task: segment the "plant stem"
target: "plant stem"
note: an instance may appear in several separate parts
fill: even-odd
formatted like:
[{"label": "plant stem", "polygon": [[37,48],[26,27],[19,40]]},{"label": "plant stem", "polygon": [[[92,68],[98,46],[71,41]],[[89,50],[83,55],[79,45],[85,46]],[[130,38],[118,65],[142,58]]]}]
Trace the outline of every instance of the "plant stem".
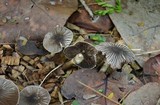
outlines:
[{"label": "plant stem", "polygon": [[39,86],[43,86],[42,85],[49,75],[63,65],[61,64],[59,65],[52,70],[46,75],[42,81]]}]

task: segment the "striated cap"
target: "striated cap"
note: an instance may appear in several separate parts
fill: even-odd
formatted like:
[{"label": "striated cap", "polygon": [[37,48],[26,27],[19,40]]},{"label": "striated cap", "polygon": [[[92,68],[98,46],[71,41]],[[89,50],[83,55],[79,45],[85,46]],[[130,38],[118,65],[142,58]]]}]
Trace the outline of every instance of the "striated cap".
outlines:
[{"label": "striated cap", "polygon": [[58,53],[58,52],[62,51],[63,47],[65,47],[69,46],[72,41],[73,37],[73,35],[72,31],[65,27],[62,27],[58,26],[52,31],[54,32],[48,32],[45,36],[43,40],[43,44],[44,48],[52,54]]},{"label": "striated cap", "polygon": [[128,63],[134,60],[135,56],[133,52],[125,45],[116,43],[106,42],[105,43],[101,43],[101,44],[96,46],[96,49],[100,51],[104,54],[106,55],[106,61],[109,65],[110,64],[111,67],[114,68],[120,69],[122,64],[123,63],[127,62]]},{"label": "striated cap", "polygon": [[83,58],[82,62],[75,64],[81,68],[92,68],[96,66],[96,55],[98,52],[95,48],[95,47],[90,44],[86,42],[77,42],[75,45],[68,47],[65,49],[64,48],[64,52],[65,56],[69,59],[73,59],[77,55],[83,56]]},{"label": "striated cap", "polygon": [[11,80],[7,80],[7,79],[0,78],[0,105],[16,105],[18,103],[19,99],[19,92],[18,88]]},{"label": "striated cap", "polygon": [[49,105],[51,99],[50,95],[47,90],[39,86],[28,86],[24,88],[20,93],[20,98],[19,105]]}]

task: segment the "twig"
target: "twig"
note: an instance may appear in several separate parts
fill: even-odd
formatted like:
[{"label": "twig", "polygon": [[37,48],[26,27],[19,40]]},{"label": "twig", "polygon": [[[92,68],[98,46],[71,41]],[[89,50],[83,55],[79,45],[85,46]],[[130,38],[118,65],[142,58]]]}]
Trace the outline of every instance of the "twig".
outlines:
[{"label": "twig", "polygon": [[77,82],[91,90],[100,95],[104,97],[110,101],[118,105],[122,105],[116,101],[113,100],[109,98],[103,94],[90,87],[78,80],[77,81]]},{"label": "twig", "polygon": [[49,75],[63,65],[61,64],[59,65],[52,70],[46,75],[42,81],[39,86],[43,86],[42,85]]},{"label": "twig", "polygon": [[129,95],[132,90],[132,89],[126,93],[121,99],[119,102],[120,103]]},{"label": "twig", "polygon": [[91,17],[93,19],[94,19],[94,15],[90,8],[88,6],[85,2],[84,0],[79,0],[86,10]]},{"label": "twig", "polygon": [[159,50],[150,51],[139,54],[134,54],[137,56],[149,54],[154,53],[160,52],[160,48]]}]

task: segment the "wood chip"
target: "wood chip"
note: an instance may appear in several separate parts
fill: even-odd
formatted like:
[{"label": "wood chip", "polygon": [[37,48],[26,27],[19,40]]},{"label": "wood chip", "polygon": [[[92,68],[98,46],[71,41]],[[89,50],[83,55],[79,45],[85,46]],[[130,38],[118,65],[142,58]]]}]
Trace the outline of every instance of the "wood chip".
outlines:
[{"label": "wood chip", "polygon": [[16,79],[19,75],[20,75],[22,74],[18,71],[13,69],[12,72],[12,77]]},{"label": "wood chip", "polygon": [[31,59],[29,62],[30,65],[31,63],[32,67],[35,63],[35,61]]},{"label": "wood chip", "polygon": [[11,50],[13,48],[9,45],[3,45],[3,49],[4,48]]},{"label": "wood chip", "polygon": [[30,62],[31,58],[27,56],[25,56],[24,55],[23,60],[28,62],[29,60]]},{"label": "wood chip", "polygon": [[44,68],[42,64],[40,63],[38,63],[37,66],[39,69],[43,69]]},{"label": "wood chip", "polygon": [[58,97],[58,93],[59,89],[58,86],[55,86],[55,87],[52,93],[51,92],[51,97],[56,98]]},{"label": "wood chip", "polygon": [[2,57],[1,62],[1,64],[12,65],[19,65],[20,61],[20,58],[11,56],[4,56],[6,57]]}]

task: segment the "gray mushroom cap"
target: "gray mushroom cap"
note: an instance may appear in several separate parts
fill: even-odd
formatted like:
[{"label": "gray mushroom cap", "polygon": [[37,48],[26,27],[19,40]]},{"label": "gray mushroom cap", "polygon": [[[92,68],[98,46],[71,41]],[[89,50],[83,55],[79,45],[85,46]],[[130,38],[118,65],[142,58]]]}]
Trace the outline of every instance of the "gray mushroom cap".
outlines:
[{"label": "gray mushroom cap", "polygon": [[51,99],[50,95],[47,90],[39,86],[28,86],[24,88],[20,93],[20,98],[19,105],[49,105]]},{"label": "gray mushroom cap", "polygon": [[18,88],[11,80],[7,80],[7,79],[0,78],[0,105],[16,105],[18,103],[19,99],[19,92]]},{"label": "gray mushroom cap", "polygon": [[96,49],[100,51],[104,54],[106,55],[106,62],[113,68],[115,68],[120,69],[122,64],[123,63],[127,62],[128,63],[133,61],[135,57],[134,53],[125,45],[121,44],[108,42],[103,42],[105,43],[101,43],[101,44],[96,46]]},{"label": "gray mushroom cap", "polygon": [[65,47],[69,46],[72,41],[73,37],[73,35],[72,31],[65,27],[62,27],[58,26],[52,31],[54,32],[48,32],[45,36],[43,42],[43,44],[44,48],[52,54],[58,53],[58,52],[62,51],[63,47]]}]

